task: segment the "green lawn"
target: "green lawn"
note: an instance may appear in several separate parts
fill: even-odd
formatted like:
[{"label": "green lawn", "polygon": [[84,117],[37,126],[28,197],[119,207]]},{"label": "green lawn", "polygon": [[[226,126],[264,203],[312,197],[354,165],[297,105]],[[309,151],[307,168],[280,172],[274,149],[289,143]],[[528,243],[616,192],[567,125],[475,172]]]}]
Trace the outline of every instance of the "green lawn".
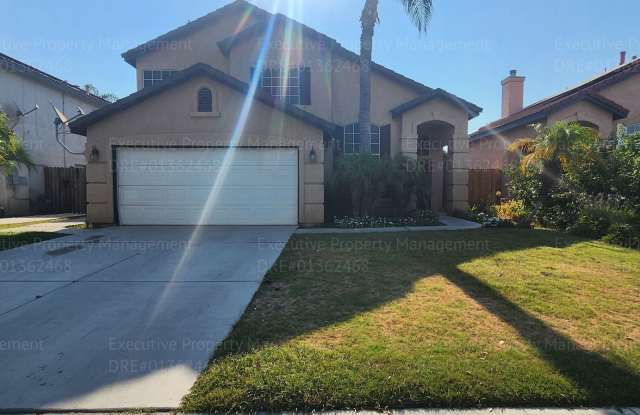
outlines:
[{"label": "green lawn", "polygon": [[17,228],[14,232],[0,231],[0,251],[40,242],[65,236],[68,236],[60,233],[40,232],[19,232]]},{"label": "green lawn", "polygon": [[604,406],[640,404],[640,252],[542,230],[497,229],[447,233],[438,232],[336,236],[294,236],[229,338],[220,346],[210,364],[183,401],[185,412],[370,408],[512,406]]}]

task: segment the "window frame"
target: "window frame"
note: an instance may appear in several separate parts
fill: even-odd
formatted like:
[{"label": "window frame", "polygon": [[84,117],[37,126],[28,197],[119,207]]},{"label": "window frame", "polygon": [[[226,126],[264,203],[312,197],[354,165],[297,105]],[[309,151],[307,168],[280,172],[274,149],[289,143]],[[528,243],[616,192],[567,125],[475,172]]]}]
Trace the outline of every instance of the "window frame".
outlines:
[{"label": "window frame", "polygon": [[[350,155],[358,154],[360,151],[360,144],[361,146],[359,123],[353,123],[344,127],[343,144],[343,154]],[[381,153],[381,127],[371,123],[370,142],[370,154],[380,157]],[[347,146],[349,146],[352,151],[347,151]],[[373,151],[375,147],[378,151]]]},{"label": "window frame", "polygon": [[[272,97],[283,100],[290,104],[297,105],[302,105],[302,91],[303,87],[302,76],[303,67],[296,66],[287,69],[280,67],[272,67],[263,69],[260,79],[260,88]],[[286,87],[284,84],[285,74],[286,76]]]},{"label": "window frame", "polygon": [[171,78],[176,75],[178,71],[174,70],[143,70],[143,88],[154,86],[163,82],[166,80]]},{"label": "window frame", "polygon": [[[214,93],[212,89],[206,86],[198,88],[197,93],[196,109],[198,113],[208,114],[213,113],[214,107]],[[203,98],[202,93],[205,93],[209,95],[204,98],[209,100],[205,103],[206,107],[204,109],[200,106],[203,102],[200,100]]]}]

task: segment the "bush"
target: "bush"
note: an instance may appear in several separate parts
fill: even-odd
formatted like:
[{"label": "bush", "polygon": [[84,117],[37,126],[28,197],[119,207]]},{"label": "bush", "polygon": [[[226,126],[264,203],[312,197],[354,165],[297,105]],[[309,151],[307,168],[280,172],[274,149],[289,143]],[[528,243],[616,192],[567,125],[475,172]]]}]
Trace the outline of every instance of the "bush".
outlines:
[{"label": "bush", "polygon": [[530,212],[526,208],[524,202],[521,200],[509,200],[511,201],[506,201],[495,207],[496,215],[501,221],[508,222],[520,226],[530,226],[531,222],[530,217]]},{"label": "bush", "polygon": [[341,157],[337,160],[334,174],[325,187],[325,194],[327,219],[338,217],[369,217],[381,215],[383,199],[391,202],[389,212],[383,212],[382,216],[394,216],[399,217],[408,216],[413,208],[412,204],[415,199],[418,208],[425,209],[431,207],[421,201],[430,198],[430,176],[426,171],[424,164],[400,155],[391,160],[385,160],[370,154],[359,154]]},{"label": "bush", "polygon": [[391,218],[366,216],[362,217],[346,217],[334,219],[334,225],[339,228],[374,228],[395,227],[418,226],[432,226],[439,225],[440,223],[436,214],[429,210],[418,210],[412,215],[408,216]]},{"label": "bush", "polygon": [[464,219],[478,223],[488,228],[495,228],[511,226],[511,223],[505,222],[496,216],[495,211],[495,207],[489,207],[482,205],[474,205],[465,212],[459,215],[463,219]]},{"label": "bush", "polygon": [[430,203],[426,203],[424,199],[430,199],[431,193],[431,175],[427,173],[424,163],[419,162],[402,155],[398,155],[391,161],[387,163],[385,178],[386,184],[386,194],[392,202],[393,213],[397,216],[406,216],[410,210],[413,198],[416,197],[416,206],[421,209],[426,209],[430,207]]},{"label": "bush", "polygon": [[336,189],[347,186],[350,197],[353,216],[365,217],[371,214],[375,204],[380,198],[384,190],[386,170],[386,162],[383,160],[371,154],[358,154],[339,158],[337,162],[332,187]]},{"label": "bush", "polygon": [[607,242],[629,248],[640,249],[640,227],[624,223],[615,223],[608,229],[607,233],[604,237],[603,240]]},{"label": "bush", "polygon": [[606,241],[620,245],[629,246],[637,245],[638,237],[640,234],[640,216],[634,212],[625,208],[619,201],[606,199],[601,196],[590,202],[584,202],[584,206],[580,210],[575,224],[568,229],[573,233],[581,236],[594,238],[598,239],[602,238]]}]

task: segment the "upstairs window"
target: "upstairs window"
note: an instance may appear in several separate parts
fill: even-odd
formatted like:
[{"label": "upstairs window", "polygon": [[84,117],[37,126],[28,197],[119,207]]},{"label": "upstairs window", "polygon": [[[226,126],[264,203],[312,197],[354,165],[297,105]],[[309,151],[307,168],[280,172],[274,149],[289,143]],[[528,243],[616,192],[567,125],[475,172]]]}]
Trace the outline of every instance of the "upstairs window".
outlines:
[{"label": "upstairs window", "polygon": [[260,81],[260,87],[269,95],[281,99],[289,104],[300,105],[310,105],[310,72],[309,68],[291,68],[287,69],[279,68],[268,68],[263,71]]},{"label": "upstairs window", "polygon": [[213,96],[212,91],[208,88],[202,88],[198,90],[197,105],[197,109],[199,113],[211,113],[213,110]]},{"label": "upstairs window", "polygon": [[[359,125],[357,122],[344,128],[344,154],[356,154],[360,152],[360,147],[361,143]],[[376,155],[380,155],[380,127],[371,124],[370,143],[370,153]]]},{"label": "upstairs window", "polygon": [[145,88],[158,84],[174,76],[178,71],[171,70],[157,71],[152,71],[143,71],[143,84]]}]

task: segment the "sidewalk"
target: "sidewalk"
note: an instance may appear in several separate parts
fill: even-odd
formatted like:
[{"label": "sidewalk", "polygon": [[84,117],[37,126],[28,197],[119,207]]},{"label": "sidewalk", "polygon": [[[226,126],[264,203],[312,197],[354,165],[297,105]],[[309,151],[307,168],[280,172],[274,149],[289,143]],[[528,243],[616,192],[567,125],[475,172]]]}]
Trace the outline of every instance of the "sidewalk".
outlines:
[{"label": "sidewalk", "polygon": [[85,221],[85,216],[80,214],[57,214],[55,215],[41,215],[22,217],[0,218],[0,232],[6,232],[13,233],[17,232],[21,233],[26,232],[49,232],[72,231],[74,227],[84,225]]},{"label": "sidewalk", "polygon": [[[640,415],[640,408],[578,408],[574,409],[554,408],[530,409],[489,408],[485,409],[416,409],[373,411],[318,411],[312,413],[315,415]],[[167,408],[162,410],[143,412],[147,415],[156,415],[170,413],[177,415],[196,415],[181,412]],[[262,412],[258,412],[258,415],[286,415],[307,414],[304,412],[284,412],[280,413]],[[92,412],[93,415],[106,415],[111,412],[106,411],[104,412]],[[66,413],[74,413],[72,411]],[[47,414],[45,412],[40,415]]]},{"label": "sidewalk", "polygon": [[482,227],[480,224],[473,222],[449,216],[444,215],[439,217],[439,221],[444,225],[432,226],[408,227],[369,228],[344,229],[342,228],[302,228],[298,229],[297,234],[355,234],[378,233],[411,232],[438,231],[455,231],[479,229]]}]

